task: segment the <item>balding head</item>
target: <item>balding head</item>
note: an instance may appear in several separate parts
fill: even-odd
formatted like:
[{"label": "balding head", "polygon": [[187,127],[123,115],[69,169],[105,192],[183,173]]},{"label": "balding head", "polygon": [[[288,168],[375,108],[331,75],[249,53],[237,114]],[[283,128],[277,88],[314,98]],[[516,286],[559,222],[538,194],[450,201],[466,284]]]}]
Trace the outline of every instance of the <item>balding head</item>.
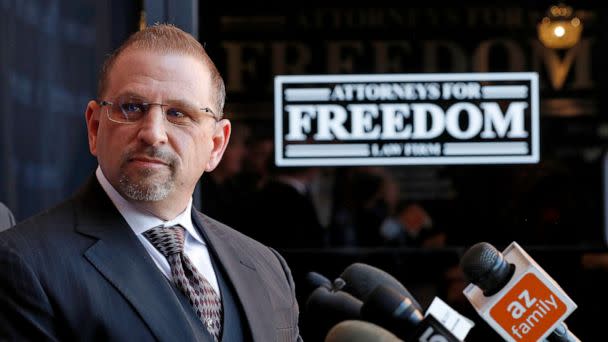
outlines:
[{"label": "balding head", "polygon": [[199,60],[208,67],[211,74],[211,83],[214,88],[214,110],[221,116],[223,112],[225,97],[225,87],[224,82],[220,74],[215,65],[209,57],[203,47],[193,36],[170,24],[158,24],[148,27],[131,35],[125,42],[104,61],[101,69],[98,86],[98,98],[103,98],[107,89],[112,69],[118,59],[125,51],[134,49],[159,53],[174,54],[182,54],[194,57]]}]

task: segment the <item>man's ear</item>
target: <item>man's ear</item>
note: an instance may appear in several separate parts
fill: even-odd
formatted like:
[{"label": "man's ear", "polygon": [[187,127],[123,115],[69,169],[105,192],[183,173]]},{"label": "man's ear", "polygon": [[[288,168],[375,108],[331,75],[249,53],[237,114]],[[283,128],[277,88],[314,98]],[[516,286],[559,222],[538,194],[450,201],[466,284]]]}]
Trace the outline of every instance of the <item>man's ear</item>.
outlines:
[{"label": "man's ear", "polygon": [[99,125],[99,115],[101,111],[101,108],[96,101],[92,100],[88,104],[85,113],[85,118],[87,126],[88,138],[89,145],[90,151],[92,155],[97,156],[97,140]]},{"label": "man's ear", "polygon": [[213,145],[211,153],[205,169],[206,172],[209,172],[215,169],[221,160],[221,159],[228,144],[231,132],[231,122],[227,119],[222,119],[215,124],[215,130],[212,139],[212,143]]}]

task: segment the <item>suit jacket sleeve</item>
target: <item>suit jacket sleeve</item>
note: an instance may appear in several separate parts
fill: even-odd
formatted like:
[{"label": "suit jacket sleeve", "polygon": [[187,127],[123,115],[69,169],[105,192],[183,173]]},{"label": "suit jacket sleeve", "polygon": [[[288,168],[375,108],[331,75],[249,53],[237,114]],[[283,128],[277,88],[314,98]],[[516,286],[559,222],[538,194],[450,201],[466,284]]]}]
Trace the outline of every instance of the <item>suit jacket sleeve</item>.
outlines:
[{"label": "suit jacket sleeve", "polygon": [[[294,299],[294,311],[299,312],[298,304],[297,303],[295,293],[295,284],[289,268],[286,262],[282,256],[275,250],[269,247],[269,248],[276,256],[280,263],[282,268],[285,273],[286,278],[290,288],[292,292],[291,294]],[[292,326],[296,327],[295,328],[294,335],[292,341],[303,341],[299,333],[297,315],[295,321]]]},{"label": "suit jacket sleeve", "polygon": [[50,303],[35,273],[23,259],[1,239],[0,242],[0,340],[15,341],[33,340],[38,341],[58,341],[53,323],[53,311]]}]

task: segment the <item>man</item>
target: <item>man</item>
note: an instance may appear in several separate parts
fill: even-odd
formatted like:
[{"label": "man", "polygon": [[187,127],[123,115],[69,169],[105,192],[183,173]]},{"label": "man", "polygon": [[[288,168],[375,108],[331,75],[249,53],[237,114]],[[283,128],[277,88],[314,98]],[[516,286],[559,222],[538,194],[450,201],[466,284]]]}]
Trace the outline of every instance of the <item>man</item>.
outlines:
[{"label": "man", "polygon": [[94,175],[75,196],[63,203],[0,234],[0,340],[220,341],[293,341],[298,339],[298,311],[291,274],[283,259],[273,250],[192,209],[192,193],[201,175],[214,169],[220,161],[230,135],[231,123],[221,117],[225,93],[222,79],[202,47],[193,37],[170,25],[155,25],[133,35],[105,62],[100,78],[98,100],[89,102],[85,112],[90,150],[100,163]]}]

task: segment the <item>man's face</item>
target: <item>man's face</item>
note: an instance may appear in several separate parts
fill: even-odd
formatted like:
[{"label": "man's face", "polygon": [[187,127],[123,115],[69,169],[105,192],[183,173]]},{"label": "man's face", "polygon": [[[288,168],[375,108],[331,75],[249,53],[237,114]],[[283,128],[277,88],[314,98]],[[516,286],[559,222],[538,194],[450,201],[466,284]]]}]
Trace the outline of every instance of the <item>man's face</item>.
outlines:
[{"label": "man's face", "polygon": [[[206,171],[212,171],[219,162],[226,146],[230,133],[230,123],[226,120],[216,121],[202,112],[191,125],[179,126],[167,121],[160,106],[153,105],[140,121],[131,124],[117,123],[110,120],[106,114],[111,107],[101,107],[94,101],[90,101],[86,111],[90,150],[97,157],[102,171],[111,184],[126,198],[137,201],[167,201],[181,204],[188,201],[200,176]],[[209,107],[216,113],[220,110],[214,107],[214,91],[209,70],[201,61],[183,54],[163,53],[134,49],[127,49],[119,56],[110,72],[107,89],[101,100],[116,102],[120,98],[135,98],[150,103],[185,103],[198,108]]]}]

